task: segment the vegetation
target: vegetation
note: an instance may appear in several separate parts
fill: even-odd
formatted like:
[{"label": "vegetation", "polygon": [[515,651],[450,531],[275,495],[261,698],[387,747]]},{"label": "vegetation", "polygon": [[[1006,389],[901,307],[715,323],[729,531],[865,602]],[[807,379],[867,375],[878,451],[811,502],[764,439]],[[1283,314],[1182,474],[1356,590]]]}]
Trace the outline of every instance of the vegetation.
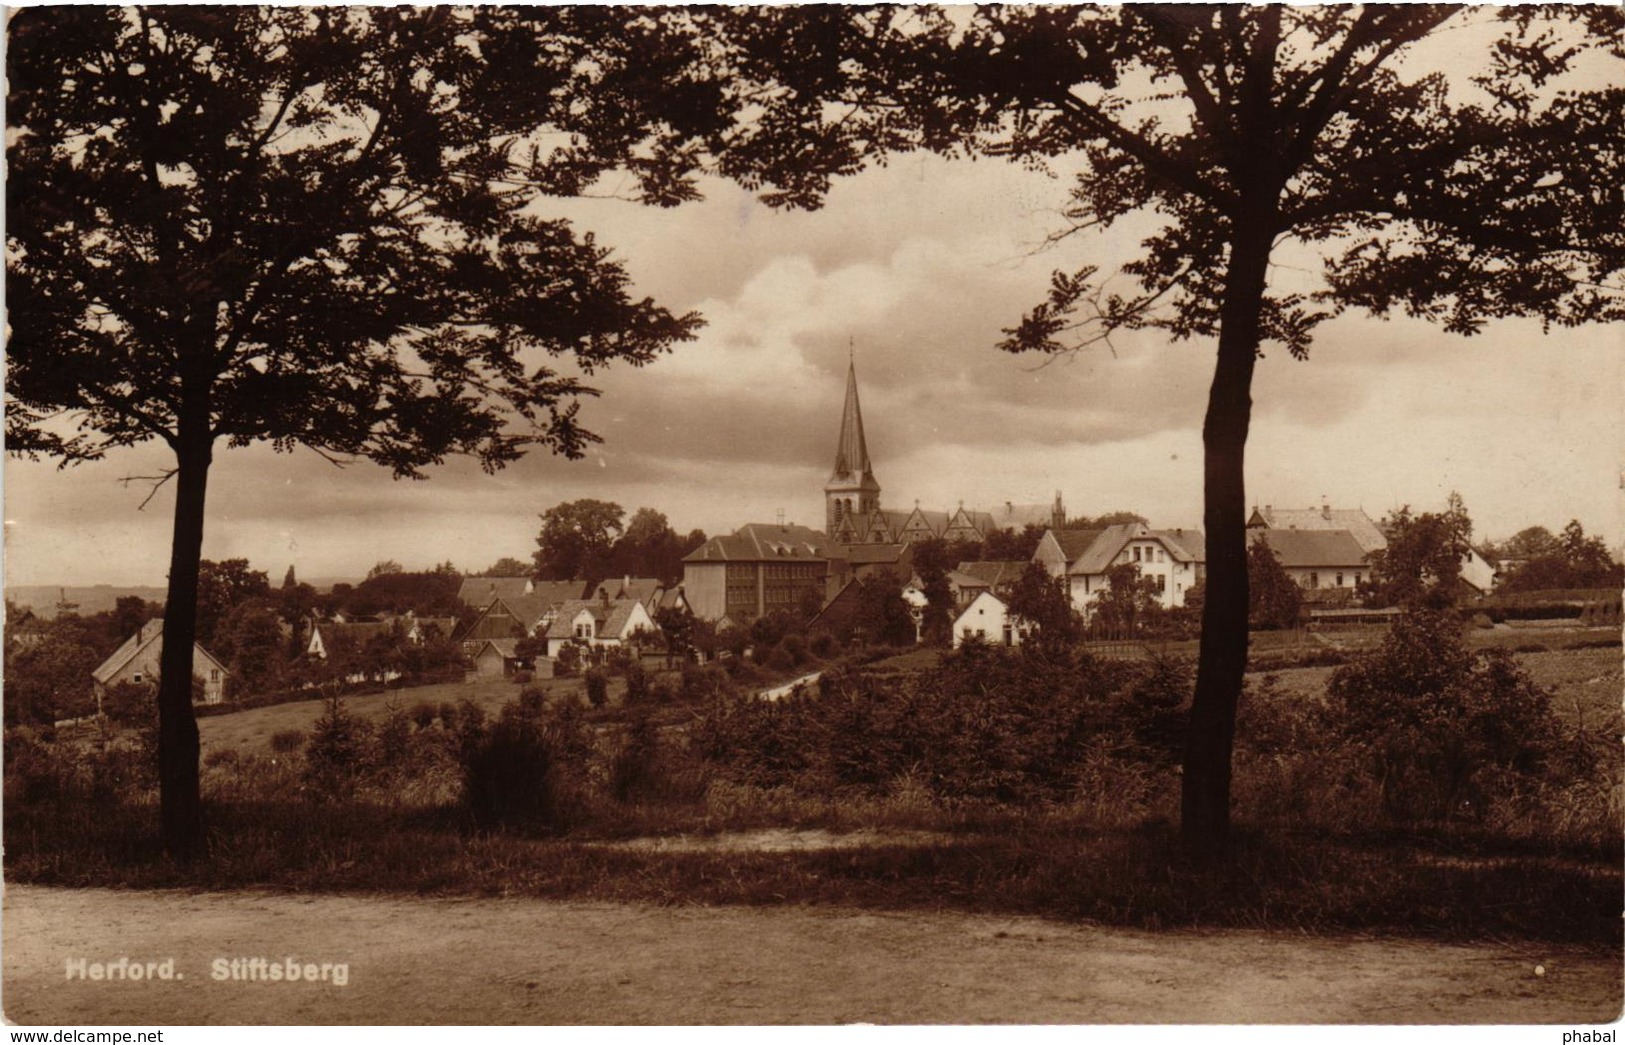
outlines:
[{"label": "vegetation", "polygon": [[1542,526],[1525,529],[1502,545],[1488,548],[1491,559],[1518,560],[1497,585],[1497,593],[1513,593],[1546,590],[1620,588],[1625,586],[1625,567],[1615,561],[1600,537],[1586,535],[1579,521],[1571,520],[1559,536],[1554,536]]},{"label": "vegetation", "polygon": [[695,530],[683,538],[672,530],[664,513],[640,507],[629,522],[624,522],[624,511],[619,504],[591,499],[582,499],[557,505],[543,513],[534,560],[534,574],[552,580],[582,580],[592,583],[620,576],[649,577],[671,586],[682,578],[681,558],[705,543],[705,533]]},{"label": "vegetation", "polygon": [[[1617,206],[1598,187],[1619,182],[1621,112],[1608,81],[1582,75],[1594,62],[1617,68],[1621,13],[1613,8],[1342,7],[1125,5],[1048,8],[984,7],[962,19],[937,8],[801,9],[733,15],[754,79],[785,88],[765,123],[815,143],[796,162],[821,170],[850,170],[868,159],[911,148],[988,155],[1041,166],[1064,154],[1080,166],[1057,242],[1132,222],[1140,249],[1122,268],[1133,289],[1120,289],[1093,265],[1055,272],[1046,298],[1006,333],[1005,350],[1065,354],[1108,343],[1118,331],[1151,328],[1212,343],[1215,364],[1203,429],[1207,581],[1193,721],[1183,775],[1181,831],[1192,852],[1217,860],[1228,839],[1236,714],[1248,654],[1245,451],[1250,431],[1253,376],[1267,342],[1306,359],[1319,323],[1354,308],[1381,317],[1398,311],[1468,336],[1492,320],[1525,315],[1558,325],[1617,320],[1624,312],[1617,286],[1625,255]],[[1472,79],[1440,72],[1434,41],[1457,28],[1482,34],[1489,60]]]},{"label": "vegetation", "polygon": [[[534,199],[583,193],[606,171],[625,170],[640,200],[667,206],[695,196],[693,175],[704,156],[722,154],[738,97],[722,89],[729,73],[698,59],[702,34],[679,11],[653,18],[580,9],[40,8],[8,24],[7,156],[13,220],[7,221],[7,450],[73,463],[156,438],[172,449],[175,504],[160,697],[164,840],[177,856],[196,853],[203,838],[197,731],[187,681],[197,619],[206,487],[215,449],[263,441],[284,452],[302,446],[336,460],[366,458],[409,478],[452,454],[470,454],[494,470],[534,447],[576,457],[595,437],[577,422],[578,400],[595,392],[578,377],[616,362],[639,366],[692,334],[699,320],[632,297],[626,273],[593,238],[525,206]],[[742,153],[726,173],[774,182]],[[514,72],[548,89],[516,88]]]},{"label": "vegetation", "polygon": [[1408,505],[1389,513],[1380,524],[1387,538],[1387,546],[1371,553],[1368,558],[1371,568],[1369,580],[1362,583],[1362,593],[1369,606],[1428,605],[1436,608],[1454,605],[1466,594],[1461,575],[1463,557],[1471,548],[1472,523],[1460,495],[1452,492],[1445,512],[1413,514]]},{"label": "vegetation", "polygon": [[[777,702],[752,699],[757,671],[740,657],[650,677],[647,700],[612,685],[602,708],[584,708],[574,679],[529,686],[493,714],[471,700],[405,709],[375,697],[329,702],[312,724],[213,749],[203,772],[210,803],[223,809],[205,858],[187,866],[164,858],[146,832],[156,816],[152,749],[139,731],[73,740],[24,728],[7,731],[5,805],[8,880],[86,884],[481,892],[682,902],[813,902],[1031,912],[1141,926],[1236,926],[1585,941],[1618,948],[1621,829],[1617,650],[1534,655],[1540,674],[1587,704],[1560,708],[1518,659],[1498,651],[1474,652],[1446,617],[1420,610],[1342,668],[1251,677],[1235,764],[1239,818],[1234,862],[1218,871],[1191,864],[1172,831],[1193,681],[1191,659],[1101,660],[1073,651],[981,647],[827,666],[823,682]],[[717,856],[622,847],[633,836],[812,827],[878,830],[883,841],[838,852],[730,852]]]},{"label": "vegetation", "polygon": [[1258,540],[1249,545],[1248,556],[1249,626],[1253,630],[1278,630],[1299,627],[1302,608],[1302,591],[1283,568],[1277,555],[1266,541]]}]

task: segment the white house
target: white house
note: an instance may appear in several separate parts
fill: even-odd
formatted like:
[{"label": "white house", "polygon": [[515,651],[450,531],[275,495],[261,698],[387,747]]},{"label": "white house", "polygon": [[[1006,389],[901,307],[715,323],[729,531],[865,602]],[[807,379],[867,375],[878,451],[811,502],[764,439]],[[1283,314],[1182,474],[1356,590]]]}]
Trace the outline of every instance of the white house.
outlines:
[{"label": "white house", "polygon": [[1072,606],[1087,616],[1091,606],[1109,586],[1107,575],[1112,568],[1125,564],[1138,565],[1141,576],[1152,579],[1158,603],[1167,609],[1184,605],[1187,592],[1205,577],[1205,537],[1200,531],[1183,529],[1153,530],[1141,523],[1113,525],[1101,531],[1049,531],[1033,556],[1056,576],[1065,576]]},{"label": "white house", "polygon": [[989,643],[1010,646],[1020,645],[1022,638],[1022,630],[1012,619],[1004,602],[989,592],[983,592],[974,599],[955,620],[952,627],[953,645],[957,648],[970,636],[976,636]]},{"label": "white house", "polygon": [[656,632],[656,626],[643,604],[634,598],[612,600],[571,600],[561,605],[546,632],[548,658],[555,658],[565,645],[576,642],[596,647],[617,647],[626,644],[637,631]]}]

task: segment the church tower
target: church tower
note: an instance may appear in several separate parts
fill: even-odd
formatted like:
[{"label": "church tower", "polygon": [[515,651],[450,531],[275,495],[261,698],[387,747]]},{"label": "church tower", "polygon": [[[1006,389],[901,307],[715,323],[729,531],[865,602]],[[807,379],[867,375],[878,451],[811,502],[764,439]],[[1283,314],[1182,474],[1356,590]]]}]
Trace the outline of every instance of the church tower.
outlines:
[{"label": "church tower", "polygon": [[874,476],[865,441],[854,363],[849,361],[846,395],[834,464],[830,478],[824,488],[826,500],[826,533],[835,540],[843,522],[852,516],[860,521],[879,508],[880,485]]}]

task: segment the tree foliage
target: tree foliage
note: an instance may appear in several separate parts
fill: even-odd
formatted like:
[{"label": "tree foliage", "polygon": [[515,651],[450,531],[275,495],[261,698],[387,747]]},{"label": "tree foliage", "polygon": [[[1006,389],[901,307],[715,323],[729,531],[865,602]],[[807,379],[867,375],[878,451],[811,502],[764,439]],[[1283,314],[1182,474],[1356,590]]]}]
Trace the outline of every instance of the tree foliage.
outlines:
[{"label": "tree foliage", "polygon": [[[335,460],[368,459],[408,478],[452,454],[470,454],[492,470],[537,447],[576,457],[596,438],[578,422],[579,399],[595,392],[585,380],[608,363],[643,364],[692,334],[699,320],[633,297],[625,271],[595,239],[531,203],[590,190],[603,173],[624,170],[636,199],[666,206],[695,196],[694,172],[734,144],[728,133],[744,105],[695,18],[685,12],[598,8],[39,7],[21,11],[8,23],[7,450],[80,462],[156,438],[174,451],[175,535],[170,562],[160,723],[161,817],[167,848],[179,858],[194,854],[203,837],[197,735],[184,672],[194,635],[207,480],[215,446],[308,447]],[[772,184],[777,166],[742,154],[722,164],[726,173]],[[780,200],[805,199],[825,183],[799,179]]]},{"label": "tree foliage", "polygon": [[[1223,852],[1228,834],[1235,716],[1247,660],[1246,462],[1253,372],[1266,342],[1306,359],[1317,326],[1349,308],[1383,317],[1400,312],[1466,335],[1511,315],[1570,325],[1625,317],[1625,200],[1620,195],[1625,124],[1620,71],[1625,14],[1606,7],[1149,5],[982,8],[963,16],[933,8],[790,11],[776,16],[778,31],[741,32],[761,79],[789,85],[778,101],[806,136],[825,136],[844,147],[850,164],[902,147],[997,155],[1040,167],[1063,155],[1080,167],[1056,243],[1133,219],[1151,228],[1121,271],[1132,285],[1118,288],[1092,264],[1055,272],[1046,298],[1006,333],[1006,350],[1061,353],[1109,342],[1116,331],[1156,327],[1175,338],[1214,338],[1215,368],[1204,425],[1204,522],[1208,543],[1201,653],[1182,788],[1182,834],[1195,852],[1210,859]],[[1470,79],[1438,68],[1453,52],[1431,40],[1450,28],[1483,37],[1487,59]]]},{"label": "tree foliage", "polygon": [[[1302,607],[1302,591],[1282,566],[1278,556],[1265,540],[1256,540],[1249,546],[1248,554],[1249,627],[1255,630],[1269,630],[1290,629],[1298,626]],[[1187,592],[1187,605],[1191,602]]]},{"label": "tree foliage", "polygon": [[1007,606],[1015,624],[1025,632],[1024,643],[1043,649],[1063,649],[1075,642],[1081,634],[1081,620],[1072,606],[1065,577],[1052,577],[1042,563],[1030,562],[1009,591]]},{"label": "tree foliage", "polygon": [[1564,528],[1560,537],[1555,537],[1543,527],[1533,527],[1521,532],[1498,549],[1502,556],[1522,559],[1501,582],[1499,590],[1518,592],[1560,589],[1615,588],[1625,587],[1625,568],[1615,560],[1600,537],[1587,535],[1578,520],[1572,520]]},{"label": "tree foliage", "polygon": [[610,556],[617,538],[623,530],[624,511],[619,504],[592,499],[582,499],[557,505],[542,514],[542,527],[536,539],[538,549],[534,554],[535,570],[544,579],[598,581],[609,575],[611,567]]},{"label": "tree foliage", "polygon": [[1452,492],[1444,513],[1413,513],[1408,505],[1389,513],[1380,525],[1386,537],[1387,546],[1369,554],[1370,578],[1362,587],[1369,604],[1380,606],[1405,606],[1423,604],[1439,607],[1455,604],[1465,593],[1461,573],[1463,558],[1471,549],[1472,522],[1460,495]]}]

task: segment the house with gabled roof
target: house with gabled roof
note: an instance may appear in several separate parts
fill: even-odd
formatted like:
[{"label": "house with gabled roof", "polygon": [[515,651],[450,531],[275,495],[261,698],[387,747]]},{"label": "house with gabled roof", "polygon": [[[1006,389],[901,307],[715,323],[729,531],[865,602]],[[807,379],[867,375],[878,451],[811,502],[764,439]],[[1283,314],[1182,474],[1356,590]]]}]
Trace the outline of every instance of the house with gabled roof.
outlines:
[{"label": "house with gabled roof", "polygon": [[1305,591],[1324,589],[1353,589],[1369,576],[1370,568],[1366,561],[1367,553],[1351,532],[1345,530],[1283,529],[1257,527],[1246,530],[1249,546],[1263,541],[1273,552],[1284,570]]},{"label": "house with gabled roof", "polygon": [[1205,536],[1199,530],[1174,529],[1154,530],[1140,522],[1112,526],[1100,531],[1072,531],[1076,534],[1095,534],[1086,544],[1081,537],[1069,535],[1067,531],[1049,531],[1033,557],[1053,572],[1060,557],[1068,556],[1064,572],[1072,605],[1084,614],[1109,586],[1108,573],[1117,566],[1132,563],[1155,585],[1157,601],[1165,608],[1183,606],[1188,590],[1205,579]]},{"label": "house with gabled roof", "polygon": [[561,605],[546,633],[548,659],[556,658],[565,644],[578,643],[593,647],[622,647],[639,631],[656,632],[656,626],[643,604],[634,599],[599,600],[572,600]]},{"label": "house with gabled roof", "polygon": [[[99,705],[106,692],[121,683],[156,685],[159,681],[162,644],[163,620],[159,618],[145,623],[92,672],[93,689]],[[202,703],[215,704],[223,702],[228,671],[218,659],[194,641],[193,648],[193,676],[203,682]]]},{"label": "house with gabled roof", "polygon": [[[1029,561],[966,561],[959,563],[953,573],[965,577],[973,578],[981,583],[972,585],[971,598],[980,590],[986,590],[1001,598],[1006,598],[1028,566]],[[955,582],[950,577],[950,587]]]},{"label": "house with gabled roof", "polygon": [[1255,506],[1247,522],[1248,529],[1294,530],[1303,531],[1347,531],[1366,554],[1387,547],[1387,541],[1380,528],[1361,508],[1349,509],[1335,509],[1324,503],[1320,508],[1280,509],[1268,504],[1261,508]]},{"label": "house with gabled roof", "polygon": [[989,592],[983,592],[970,602],[952,622],[952,644],[957,649],[970,637],[996,645],[1015,646],[1021,644],[1027,630],[1018,624],[1009,612],[1007,604],[1001,599]]},{"label": "house with gabled roof", "polygon": [[493,600],[499,597],[509,597],[531,595],[534,591],[535,583],[530,577],[480,577],[470,576],[464,578],[460,586],[457,597],[459,601],[473,608],[480,609],[490,605]]}]

